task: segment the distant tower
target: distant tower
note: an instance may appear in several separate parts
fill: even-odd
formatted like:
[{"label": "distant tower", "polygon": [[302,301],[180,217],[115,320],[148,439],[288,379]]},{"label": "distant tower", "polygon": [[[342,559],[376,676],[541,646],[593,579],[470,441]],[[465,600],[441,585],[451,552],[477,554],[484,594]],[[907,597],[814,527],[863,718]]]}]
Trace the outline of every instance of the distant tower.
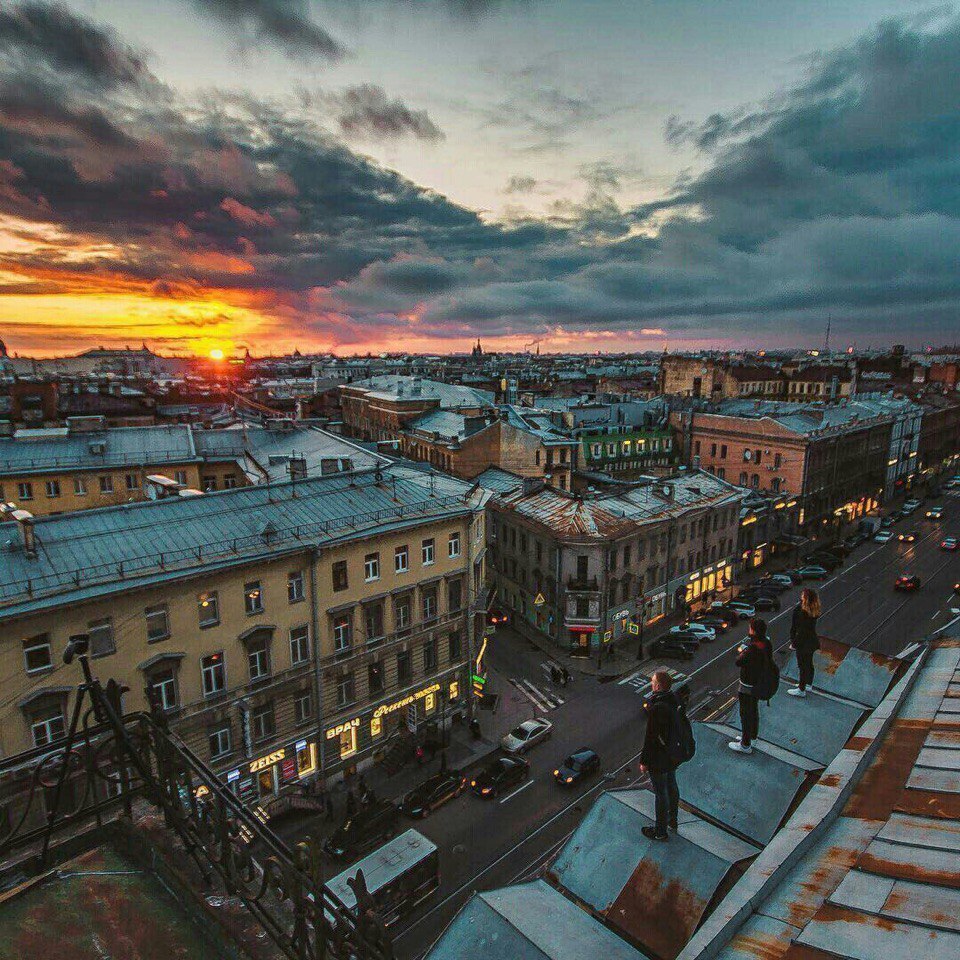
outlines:
[{"label": "distant tower", "polygon": [[478,360],[482,358],[483,354],[480,338],[478,337],[477,343],[472,349],[471,354],[473,359]]},{"label": "distant tower", "polygon": [[831,319],[828,317],[825,336],[824,347],[824,353],[825,355],[829,354],[829,346],[831,327]]},{"label": "distant tower", "polygon": [[4,359],[8,358],[8,352],[5,343],[0,339],[0,359]]}]

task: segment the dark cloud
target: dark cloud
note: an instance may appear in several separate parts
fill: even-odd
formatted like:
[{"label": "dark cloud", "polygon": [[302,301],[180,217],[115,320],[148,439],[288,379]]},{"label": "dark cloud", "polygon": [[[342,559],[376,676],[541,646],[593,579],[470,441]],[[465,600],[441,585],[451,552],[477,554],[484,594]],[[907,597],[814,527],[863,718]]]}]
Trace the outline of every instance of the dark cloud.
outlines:
[{"label": "dark cloud", "polygon": [[398,99],[391,100],[380,85],[366,83],[349,87],[337,93],[323,94],[323,99],[334,112],[341,132],[349,139],[364,140],[397,139],[408,135],[424,141],[436,142],[443,139],[444,135],[425,110],[413,110]]},{"label": "dark cloud", "polygon": [[191,0],[196,7],[228,24],[260,38],[274,42],[290,54],[299,57],[318,57],[330,60],[338,60],[346,54],[346,49],[319,24],[310,18],[307,3],[303,0]]}]

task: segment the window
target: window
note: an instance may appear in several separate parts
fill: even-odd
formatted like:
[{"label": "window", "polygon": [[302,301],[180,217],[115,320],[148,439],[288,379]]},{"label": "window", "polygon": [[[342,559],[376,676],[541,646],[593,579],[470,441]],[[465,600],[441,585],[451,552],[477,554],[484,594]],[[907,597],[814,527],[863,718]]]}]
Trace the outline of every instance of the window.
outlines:
[{"label": "window", "polygon": [[73,481],[74,494],[80,496],[86,495],[88,491],[87,488],[86,478],[82,477],[75,477]]},{"label": "window", "polygon": [[727,445],[722,444],[720,453],[721,459],[725,459],[727,456]]},{"label": "window", "polygon": [[145,614],[148,642],[156,642],[170,637],[168,610],[166,603],[145,608]]},{"label": "window", "polygon": [[265,637],[249,642],[247,651],[250,681],[254,682],[268,677],[270,673],[269,650],[269,640]]},{"label": "window", "polygon": [[746,486],[748,482],[748,475],[745,471],[740,473],[739,480],[739,486]]},{"label": "window", "polygon": [[219,652],[205,657],[201,659],[202,690],[204,696],[211,696],[224,691],[225,687],[225,675],[223,653]]},{"label": "window", "polygon": [[694,455],[700,455],[701,451],[701,442],[702,441],[698,440],[694,442]]},{"label": "window", "polygon": [[752,450],[745,448],[743,451],[743,458],[744,462],[749,462],[752,458]]},{"label": "window", "polygon": [[42,672],[52,668],[52,653],[48,634],[44,633],[23,640],[23,647],[26,673],[30,674]]},{"label": "window", "polygon": [[252,734],[254,741],[259,742],[269,739],[275,735],[276,729],[274,706],[271,701],[254,707],[251,713],[251,720]]},{"label": "window", "polygon": [[354,679],[352,673],[348,673],[339,679],[337,686],[337,706],[342,708],[352,703],[355,699],[354,690]]},{"label": "window", "polygon": [[216,591],[209,591],[200,594],[198,598],[199,626],[204,628],[216,625],[220,623],[219,610],[218,595]]},{"label": "window", "polygon": [[204,475],[201,479],[201,489],[205,492],[212,492],[217,490],[217,478],[213,475]]},{"label": "window", "polygon": [[298,693],[294,697],[294,720],[296,725],[303,725],[311,720],[313,713],[313,702],[312,693],[309,689]]},{"label": "window", "polygon": [[404,684],[409,682],[412,678],[412,659],[409,651],[401,651],[397,656],[397,678],[399,684]]},{"label": "window", "polygon": [[751,486],[755,488],[759,488],[760,484],[760,478],[758,474],[753,474],[751,477]]},{"label": "window", "polygon": [[303,571],[295,571],[288,574],[288,602],[292,604],[305,600],[304,577]]},{"label": "window", "polygon": [[457,558],[461,555],[461,540],[459,532],[455,532],[449,535],[448,544],[448,557],[452,559]]},{"label": "window", "polygon": [[175,471],[175,482],[184,486],[188,484],[187,472],[181,469]]},{"label": "window", "polygon": [[224,489],[235,489],[237,486],[237,477],[230,475],[226,475],[223,479],[223,483]]},{"label": "window", "polygon": [[46,497],[51,498],[59,498],[61,495],[61,488],[58,480],[48,480],[45,484]]},{"label": "window", "polygon": [[139,487],[139,479],[136,473],[127,473],[125,476],[125,483],[127,491],[136,491]]},{"label": "window", "polygon": [[576,615],[579,618],[588,618],[590,614],[590,609],[589,600],[586,598],[577,598],[575,603]]},{"label": "window", "polygon": [[584,555],[577,556],[576,567],[576,579],[581,582],[586,581],[588,577],[588,557]]},{"label": "window", "polygon": [[332,586],[335,593],[348,589],[348,575],[347,562],[343,560],[333,562],[332,569]]},{"label": "window", "polygon": [[368,665],[368,688],[370,696],[383,692],[384,688],[384,679],[383,666],[381,661],[376,661]]},{"label": "window", "polygon": [[395,628],[398,632],[409,629],[411,622],[411,609],[409,595],[396,599],[394,608]]},{"label": "window", "polygon": [[448,581],[447,588],[447,604],[448,612],[453,613],[461,610],[462,604],[462,581],[459,579]]},{"label": "window", "polygon": [[435,558],[435,542],[433,538],[422,540],[422,565],[433,565]]},{"label": "window", "polygon": [[88,622],[88,627],[90,650],[90,656],[97,657],[111,654],[116,651],[112,618],[108,617],[94,620]]},{"label": "window", "polygon": [[99,476],[99,489],[102,494],[110,494],[114,492],[113,481],[112,475]]},{"label": "window", "polygon": [[624,546],[623,557],[623,564],[625,568],[629,567],[631,563],[631,545]]},{"label": "window", "polygon": [[351,617],[347,614],[340,614],[335,617],[333,623],[333,632],[335,652],[340,653],[349,650],[352,644],[352,626]]},{"label": "window", "polygon": [[717,453],[717,443],[711,443],[710,452],[710,457],[715,457]]},{"label": "window", "polygon": [[725,467],[718,467],[716,473],[717,477],[720,479],[725,479]]},{"label": "window", "polygon": [[244,589],[244,596],[245,610],[248,615],[261,613],[264,611],[262,587],[260,581],[254,581],[245,584]]},{"label": "window", "polygon": [[211,759],[215,759],[226,755],[230,753],[232,748],[231,739],[231,729],[229,725],[225,725],[217,728],[211,731],[208,736],[208,740],[210,755]]},{"label": "window", "polygon": [[395,549],[395,573],[404,573],[408,571],[409,567],[409,563],[408,548],[406,544]]},{"label": "window", "polygon": [[49,707],[41,713],[34,716],[31,721],[31,731],[35,747],[43,747],[58,739],[63,738],[66,734],[66,727],[61,704]]},{"label": "window", "polygon": [[163,711],[176,710],[178,703],[175,672],[173,668],[169,668],[152,673],[149,679],[151,689],[156,692],[159,705]]},{"label": "window", "polygon": [[774,454],[774,469],[780,469],[782,462],[782,454],[778,452]]},{"label": "window", "polygon": [[450,633],[448,640],[448,653],[450,661],[454,661],[460,658],[462,654],[462,639],[459,631],[454,631]]},{"label": "window", "polygon": [[18,482],[17,486],[18,494],[18,500],[33,500],[33,492],[32,483],[28,482]]},{"label": "window", "polygon": [[380,580],[380,557],[378,552],[366,554],[364,565],[364,570],[365,582],[370,582]]},{"label": "window", "polygon": [[302,664],[308,660],[310,652],[309,631],[309,626],[305,624],[290,629],[289,634],[291,664],[294,665]]},{"label": "window", "polygon": [[375,641],[384,638],[384,608],[382,602],[375,602],[364,605],[364,616],[365,634],[367,642]]},{"label": "window", "polygon": [[437,669],[438,651],[438,646],[436,638],[432,638],[423,644],[423,664],[424,672],[432,672]]},{"label": "window", "polygon": [[437,591],[436,587],[429,587],[422,590],[422,620],[427,621],[434,620],[437,616]]}]

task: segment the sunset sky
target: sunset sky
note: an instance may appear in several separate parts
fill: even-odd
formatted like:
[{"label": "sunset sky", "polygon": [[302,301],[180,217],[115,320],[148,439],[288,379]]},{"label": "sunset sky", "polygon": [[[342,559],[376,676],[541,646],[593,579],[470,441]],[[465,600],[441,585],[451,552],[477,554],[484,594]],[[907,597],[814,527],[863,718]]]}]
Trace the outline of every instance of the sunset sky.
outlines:
[{"label": "sunset sky", "polygon": [[310,351],[463,350],[479,336],[490,349],[520,349],[537,338],[546,352],[820,343],[828,317],[838,342],[923,344],[960,340],[960,21],[951,5],[873,0],[619,0],[71,0],[54,3],[0,1],[0,337],[13,352],[57,355],[99,345],[147,344],[161,352]]}]

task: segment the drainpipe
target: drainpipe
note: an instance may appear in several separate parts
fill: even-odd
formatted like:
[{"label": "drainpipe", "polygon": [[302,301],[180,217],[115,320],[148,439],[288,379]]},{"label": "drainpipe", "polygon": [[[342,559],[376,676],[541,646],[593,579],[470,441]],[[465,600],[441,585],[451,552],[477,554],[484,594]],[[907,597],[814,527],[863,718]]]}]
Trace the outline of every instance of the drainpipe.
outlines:
[{"label": "drainpipe", "polygon": [[325,779],[326,757],[325,758],[326,742],[323,736],[323,693],[322,672],[320,664],[320,640],[317,595],[317,577],[316,568],[322,551],[314,546],[309,553],[310,629],[314,667],[314,694],[317,707],[317,722],[316,737],[318,746],[320,777]]}]

